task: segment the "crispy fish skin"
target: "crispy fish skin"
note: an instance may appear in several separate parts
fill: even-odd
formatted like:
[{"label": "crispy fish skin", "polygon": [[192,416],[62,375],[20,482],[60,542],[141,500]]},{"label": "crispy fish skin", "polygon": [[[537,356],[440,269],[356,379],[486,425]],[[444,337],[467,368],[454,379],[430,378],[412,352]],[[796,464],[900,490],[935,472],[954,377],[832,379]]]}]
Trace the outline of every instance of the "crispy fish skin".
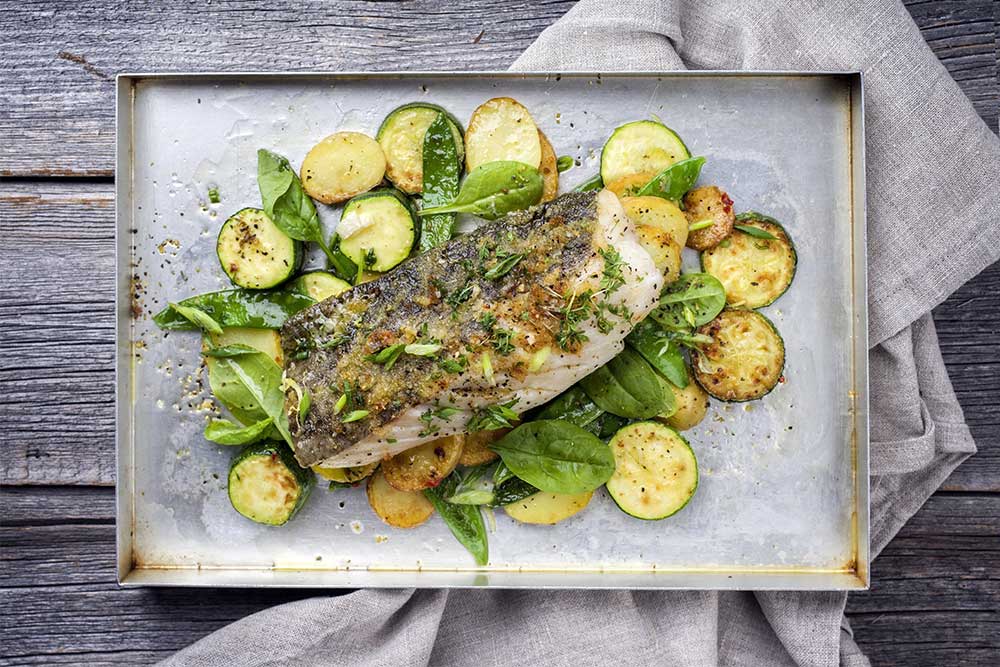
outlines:
[{"label": "crispy fish skin", "polygon": [[[356,465],[377,460],[435,437],[465,430],[469,420],[485,407],[505,403],[518,413],[545,402],[619,352],[625,334],[655,305],[662,280],[648,255],[641,249],[619,202],[611,192],[567,194],[548,204],[511,215],[408,260],[386,275],[317,304],[289,319],[281,331],[287,378],[311,394],[311,406],[304,420],[296,419],[297,393],[290,388],[286,396],[296,457],[302,465]],[[393,346],[412,344],[440,346],[440,348],[410,348],[429,356],[400,352],[391,367],[375,362],[375,356]]]}]

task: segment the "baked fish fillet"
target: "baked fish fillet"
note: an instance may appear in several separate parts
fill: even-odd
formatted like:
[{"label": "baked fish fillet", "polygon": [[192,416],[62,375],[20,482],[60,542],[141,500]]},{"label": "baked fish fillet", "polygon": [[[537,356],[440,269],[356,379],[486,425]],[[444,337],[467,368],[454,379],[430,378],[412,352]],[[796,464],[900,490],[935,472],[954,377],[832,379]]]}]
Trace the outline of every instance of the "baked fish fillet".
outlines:
[{"label": "baked fish fillet", "polygon": [[[543,206],[515,213],[409,260],[383,276],[306,309],[287,321],[281,332],[289,389],[285,397],[297,460],[303,465],[354,466],[375,461],[432,439],[478,428],[500,404],[520,413],[548,401],[620,352],[625,335],[656,305],[663,280],[648,253],[640,246],[631,224],[613,192],[569,193]],[[309,394],[311,404],[303,420],[298,416],[299,395]]]}]

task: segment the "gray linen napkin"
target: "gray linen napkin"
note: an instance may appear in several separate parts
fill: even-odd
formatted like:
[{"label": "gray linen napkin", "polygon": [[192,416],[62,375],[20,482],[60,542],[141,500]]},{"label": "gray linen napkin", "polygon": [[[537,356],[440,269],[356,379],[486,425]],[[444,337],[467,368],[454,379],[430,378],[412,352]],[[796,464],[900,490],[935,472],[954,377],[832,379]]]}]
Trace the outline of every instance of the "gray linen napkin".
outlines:
[{"label": "gray linen napkin", "polygon": [[[765,1],[687,0],[583,0],[539,38],[513,66],[520,70],[604,70],[743,69],[862,70],[866,76],[867,122],[872,460],[872,549],[877,554],[960,462],[976,451],[944,367],[929,311],[958,287],[1000,256],[1000,145],[925,43],[903,6],[890,0]],[[843,613],[847,594],[832,592],[595,592],[362,590],[343,597],[307,599],[255,614],[220,630],[163,662],[167,665],[508,665],[584,665],[613,660],[616,664],[741,665],[869,665],[853,641]]]}]

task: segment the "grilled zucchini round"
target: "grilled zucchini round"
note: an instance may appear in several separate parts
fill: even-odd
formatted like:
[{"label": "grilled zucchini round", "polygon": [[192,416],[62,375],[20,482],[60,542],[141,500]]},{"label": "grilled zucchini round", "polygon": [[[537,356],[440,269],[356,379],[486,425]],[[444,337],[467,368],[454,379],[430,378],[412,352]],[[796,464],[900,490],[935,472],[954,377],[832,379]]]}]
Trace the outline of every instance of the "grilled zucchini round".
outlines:
[{"label": "grilled zucchini round", "polygon": [[729,306],[754,309],[769,305],[781,296],[791,284],[796,270],[797,258],[795,249],[791,239],[783,227],[773,218],[754,212],[747,212],[736,216],[736,225],[759,230],[760,234],[735,229],[725,242],[701,252],[702,270],[718,278],[725,287]]},{"label": "grilled zucchini round", "polygon": [[673,130],[659,122],[651,120],[642,120],[628,123],[615,129],[603,148],[601,158],[601,176],[605,184],[611,184],[625,177],[635,174],[649,172],[654,176],[674,163],[690,157],[690,153],[681,139]]},{"label": "grilled zucchini round", "polygon": [[217,237],[217,256],[224,271],[235,285],[249,289],[268,289],[283,283],[299,269],[304,257],[302,243],[292,239],[279,229],[263,210],[245,207],[226,220]]},{"label": "grilled zucchini round", "polygon": [[381,125],[377,133],[376,138],[384,153],[386,161],[386,177],[400,190],[409,194],[415,194],[422,191],[423,181],[423,150],[424,136],[428,128],[440,113],[444,113],[451,127],[460,163],[464,160],[464,142],[461,127],[457,119],[440,106],[421,102],[416,102],[403,105],[390,112]]},{"label": "grilled zucchini round", "polygon": [[664,519],[680,511],[692,498],[698,486],[698,469],[696,457],[688,442],[672,428],[658,422],[644,421],[630,424],[618,430],[609,443],[615,458],[616,470],[605,486],[612,498],[623,511],[636,518],[647,520]]},{"label": "grilled zucchini round", "polygon": [[355,197],[345,207],[336,231],[340,241],[340,250],[365,273],[370,271],[383,272],[396,266],[408,257],[416,242],[417,222],[404,196],[391,189],[383,189]]},{"label": "grilled zucchini round", "polygon": [[721,400],[737,402],[759,399],[771,391],[780,381],[784,366],[785,354],[783,340],[770,320],[755,310],[723,310],[715,319],[697,329],[699,334],[710,336],[714,341],[702,347],[694,353],[693,373],[695,378],[708,394]]}]

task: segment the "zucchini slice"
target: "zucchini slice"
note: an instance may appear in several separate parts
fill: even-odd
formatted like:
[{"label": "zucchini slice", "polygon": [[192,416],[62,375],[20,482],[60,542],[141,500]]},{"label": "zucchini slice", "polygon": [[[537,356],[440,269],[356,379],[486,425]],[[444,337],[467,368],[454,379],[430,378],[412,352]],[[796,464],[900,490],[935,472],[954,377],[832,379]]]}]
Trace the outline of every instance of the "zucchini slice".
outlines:
[{"label": "zucchini slice", "polygon": [[434,513],[434,508],[431,502],[420,492],[400,491],[389,485],[381,469],[369,478],[366,490],[367,498],[371,507],[383,522],[391,526],[399,528],[411,528],[423,523]]},{"label": "zucchini slice", "polygon": [[537,169],[541,163],[541,142],[536,124],[527,109],[513,98],[501,97],[487,100],[473,112],[465,137],[465,151],[466,165],[469,172],[483,164],[496,161],[514,161],[521,162]]},{"label": "zucchini slice", "polygon": [[304,274],[297,278],[294,284],[298,291],[318,302],[339,294],[351,288],[351,284],[325,271],[313,271]]},{"label": "zucchini slice", "polygon": [[342,202],[372,189],[382,181],[386,168],[386,159],[379,143],[365,134],[354,132],[338,132],[325,138],[312,148],[303,160],[300,177],[304,189],[309,196],[325,204],[332,204]]},{"label": "zucchini slice", "polygon": [[539,170],[543,178],[543,192],[540,203],[544,203],[555,199],[558,194],[559,174],[557,162],[558,158],[550,142],[541,130],[538,131],[541,148],[541,157]]},{"label": "zucchini slice", "polygon": [[392,190],[384,189],[355,197],[345,207],[336,231],[340,241],[340,250],[364,272],[384,272],[394,267],[407,258],[415,244],[417,231],[416,219],[403,197]]},{"label": "zucchini slice", "polygon": [[791,239],[783,227],[774,219],[755,212],[748,212],[736,216],[737,225],[760,230],[761,234],[756,236],[751,232],[735,229],[725,242],[701,252],[702,270],[717,277],[725,288],[729,306],[754,309],[769,305],[781,296],[791,284],[796,270],[797,256]]},{"label": "zucchini slice", "polygon": [[659,122],[651,120],[642,120],[628,123],[617,128],[604,145],[601,157],[601,176],[604,183],[611,184],[625,177],[640,173],[652,173],[647,182],[657,174],[678,161],[691,157],[687,148],[678,135],[668,127]]},{"label": "zucchini slice", "polygon": [[644,421],[630,424],[622,428],[614,435],[609,444],[615,457],[616,469],[606,486],[610,496],[624,512],[639,519],[650,520],[664,519],[675,514],[688,504],[697,489],[699,476],[696,457],[688,442],[672,428],[658,422]]},{"label": "zucchini slice", "polygon": [[686,245],[696,250],[705,250],[718,244],[732,232],[735,221],[732,201],[726,193],[716,186],[704,186],[689,191],[684,197],[685,214],[690,225],[700,227],[689,232]]},{"label": "zucchini slice", "polygon": [[242,515],[256,522],[271,525],[281,525],[289,521],[303,505],[315,484],[315,476],[312,471],[299,466],[288,446],[280,442],[264,442],[244,447],[231,464],[228,479],[228,493],[232,506]]},{"label": "zucchini slice", "polygon": [[244,208],[233,215],[224,222],[217,238],[217,256],[225,273],[235,285],[249,289],[267,289],[277,286],[292,276],[301,266],[304,256],[302,243],[292,239],[279,229],[263,210],[252,208]]},{"label": "zucchini slice", "polygon": [[770,392],[778,383],[782,375],[785,357],[783,340],[770,320],[755,310],[723,310],[715,319],[697,329],[699,334],[710,336],[713,342],[702,347],[694,353],[693,368],[695,380],[713,397],[726,401],[746,401],[758,399]]},{"label": "zucchini slice", "polygon": [[386,177],[400,190],[409,194],[421,193],[423,184],[423,146],[425,132],[440,112],[446,115],[453,133],[460,165],[464,158],[464,145],[461,127],[457,119],[441,107],[428,103],[416,102],[403,105],[390,112],[382,123],[377,133],[376,138],[385,156],[386,164]]},{"label": "zucchini slice", "polygon": [[503,506],[506,513],[520,523],[552,525],[568,518],[582,511],[589,503],[593,495],[593,490],[577,494],[557,494],[545,492],[538,492],[512,503]]}]

